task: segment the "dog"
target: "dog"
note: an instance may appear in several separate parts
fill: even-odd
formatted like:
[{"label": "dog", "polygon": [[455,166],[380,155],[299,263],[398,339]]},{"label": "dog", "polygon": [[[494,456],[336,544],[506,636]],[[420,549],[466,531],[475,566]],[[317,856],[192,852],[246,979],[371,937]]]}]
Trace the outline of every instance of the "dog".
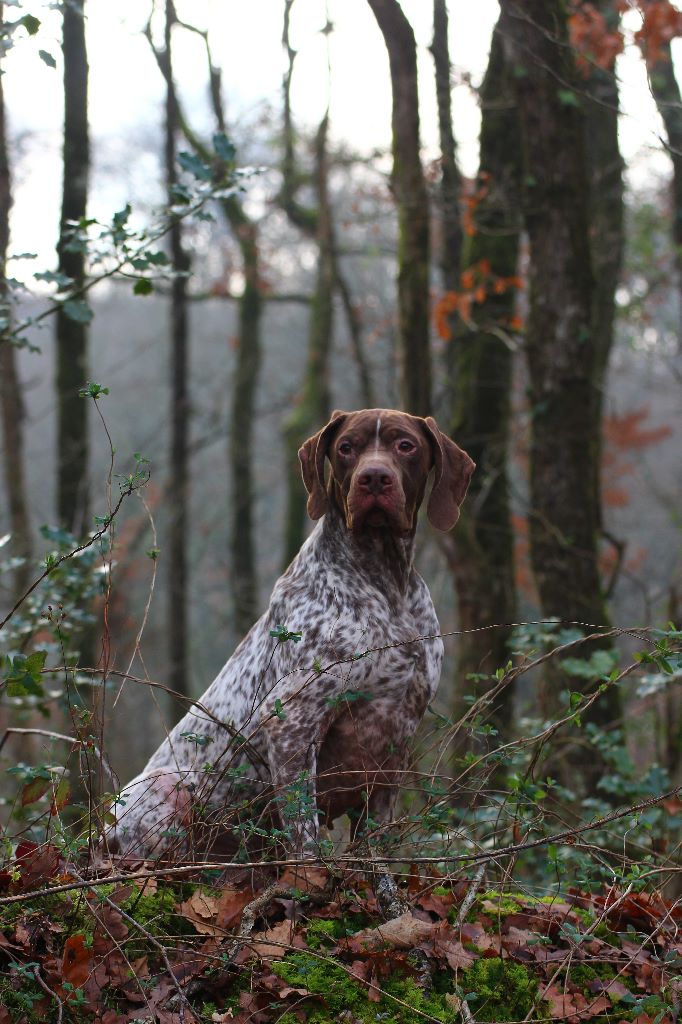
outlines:
[{"label": "dog", "polygon": [[[382,823],[391,821],[411,739],[438,687],[443,651],[438,621],[426,583],[412,566],[418,512],[432,471],[433,482],[425,513],[436,530],[449,531],[455,524],[475,466],[470,457],[441,431],[434,420],[383,408],[351,412],[335,411],[327,424],[303,444],[299,452],[309,516],[318,524],[273,590],[268,608],[233,653],[205,694],[173,729],[138,776],[128,783],[116,804],[116,823],[105,833],[105,847],[124,856],[151,857],[196,851],[196,835],[219,824],[239,845],[255,833],[274,834],[294,856],[309,857],[319,854],[320,818],[328,822],[347,812],[357,833],[363,822]],[[263,804],[269,807],[269,818],[259,817]]]}]

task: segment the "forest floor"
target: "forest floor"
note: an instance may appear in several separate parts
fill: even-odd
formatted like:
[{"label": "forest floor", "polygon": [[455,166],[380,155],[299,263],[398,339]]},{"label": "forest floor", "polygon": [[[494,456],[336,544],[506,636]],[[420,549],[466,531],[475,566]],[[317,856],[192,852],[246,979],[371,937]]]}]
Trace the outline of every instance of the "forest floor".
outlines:
[{"label": "forest floor", "polygon": [[24,843],[0,880],[0,1024],[134,1024],[182,1024],[199,1021],[209,1024],[324,1024],[409,1024],[414,1021],[471,1022],[547,1021],[676,1024],[682,998],[682,907],[649,893],[610,889],[594,895],[572,889],[561,896],[531,896],[518,883],[500,891],[483,881],[441,876],[430,866],[426,876],[414,865],[385,896],[379,874],[313,866],[285,871],[255,884],[252,871],[233,872],[228,882],[218,869],[165,870],[142,864],[106,878],[86,878],[62,859],[56,848]]}]

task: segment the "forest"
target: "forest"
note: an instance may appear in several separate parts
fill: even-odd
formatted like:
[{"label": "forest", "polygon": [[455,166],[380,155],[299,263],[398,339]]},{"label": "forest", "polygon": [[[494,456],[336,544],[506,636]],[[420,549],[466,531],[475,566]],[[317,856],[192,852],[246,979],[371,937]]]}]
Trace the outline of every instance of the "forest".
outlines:
[{"label": "forest", "polygon": [[[669,0],[124,0],[0,0],[0,1024],[215,1024],[536,1021],[676,1023],[682,1009],[682,4]],[[148,784],[149,806],[186,795],[191,808],[155,830],[159,846],[123,854],[111,838],[131,798],[124,788],[187,712],[206,714],[201,696],[264,612],[275,584],[312,530],[310,473],[298,450],[341,410],[400,410],[452,440],[477,463],[455,528],[435,529],[428,489],[416,534],[415,563],[430,590],[445,651],[439,685],[405,754],[388,817],[373,816],[370,785],[358,793],[364,808],[323,823],[312,855],[294,837],[315,810],[315,770],[272,780],[262,800],[243,796],[250,755],[270,721],[287,736],[299,706],[275,698],[262,725],[206,718],[209,731],[180,732],[202,772],[233,795],[213,808],[194,783]],[[326,700],[330,715],[369,716],[374,696],[351,681],[387,647],[424,659],[433,635],[397,636],[392,604],[386,633],[339,658],[346,688]],[[262,670],[289,660],[326,626],[299,613],[270,629]],[[307,685],[320,689],[328,671],[315,658]],[[390,709],[391,729],[406,712],[405,702]]]}]

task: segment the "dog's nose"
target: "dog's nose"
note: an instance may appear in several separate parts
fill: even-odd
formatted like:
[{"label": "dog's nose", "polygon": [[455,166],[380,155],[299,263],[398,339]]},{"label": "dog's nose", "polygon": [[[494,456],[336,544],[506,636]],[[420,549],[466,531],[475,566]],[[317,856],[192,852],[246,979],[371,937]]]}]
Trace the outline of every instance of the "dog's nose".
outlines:
[{"label": "dog's nose", "polygon": [[374,495],[384,494],[391,489],[393,482],[392,476],[387,472],[385,468],[376,466],[378,467],[367,467],[361,474],[358,482],[360,487],[364,490]]}]

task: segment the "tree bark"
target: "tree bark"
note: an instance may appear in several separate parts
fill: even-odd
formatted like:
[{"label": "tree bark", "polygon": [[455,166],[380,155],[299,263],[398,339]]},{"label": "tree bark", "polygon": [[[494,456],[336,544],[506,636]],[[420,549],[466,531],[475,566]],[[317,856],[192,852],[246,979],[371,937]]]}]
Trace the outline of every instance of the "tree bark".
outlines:
[{"label": "tree bark", "polygon": [[[70,319],[61,307],[57,313],[57,384],[58,404],[57,457],[58,471],[57,502],[59,520],[62,526],[78,535],[89,528],[89,496],[88,473],[89,451],[88,426],[88,402],[79,397],[79,391],[87,382],[87,324]],[[63,6],[64,114],[63,186],[60,231],[58,246],[59,272],[71,278],[77,290],[85,281],[85,256],[83,251],[69,249],[69,222],[77,222],[86,216],[90,157],[87,109],[88,93],[88,67],[85,37],[84,0],[74,0]]]},{"label": "tree bark", "polygon": [[305,509],[305,495],[301,482],[297,451],[303,440],[328,419],[330,411],[329,362],[333,332],[333,300],[335,280],[335,251],[332,218],[328,190],[327,134],[328,120],[326,114],[320,125],[315,142],[316,236],[318,251],[316,283],[311,305],[307,354],[302,386],[294,408],[283,427],[287,477],[287,507],[284,546],[284,566],[286,567],[298,551],[304,538],[306,516]]},{"label": "tree bark", "polygon": [[[3,87],[4,76],[0,76],[0,315],[5,325],[0,331],[0,414],[2,418],[4,449],[4,469],[13,555],[24,560],[14,571],[13,584],[17,597],[28,588],[30,573],[30,561],[32,550],[29,512],[24,469],[24,449],[23,428],[24,412],[20,380],[16,363],[16,350],[10,339],[11,309],[6,281],[6,265],[9,242],[9,217],[11,205],[11,180],[7,141],[6,117]],[[0,20],[2,20],[4,6],[0,1]]]},{"label": "tree bark", "polygon": [[[253,430],[255,415],[255,397],[262,361],[261,321],[265,296],[260,271],[258,226],[245,212],[236,195],[220,199],[220,208],[240,248],[245,284],[238,301],[238,336],[237,359],[233,383],[228,447],[231,488],[229,539],[230,583],[234,628],[237,640],[246,634],[258,615],[257,582],[254,535]],[[226,170],[192,129],[183,112],[163,53],[154,48],[151,35],[146,33],[168,88],[173,88],[176,118],[186,140],[206,164],[213,164],[220,178]],[[207,34],[200,32],[205,42],[208,64],[210,98],[217,130],[225,134],[226,124],[222,96],[221,70],[213,64]],[[183,23],[185,29],[197,30]]]},{"label": "tree bark", "polygon": [[447,291],[457,291],[460,283],[460,265],[463,237],[459,207],[462,188],[461,176],[457,161],[456,143],[452,123],[451,80],[451,67],[448,36],[449,24],[446,0],[434,0],[433,9],[434,30],[431,51],[434,60],[441,160],[441,175],[439,196],[441,244],[440,253],[440,264],[443,287]]},{"label": "tree bark", "polygon": [[258,617],[258,604],[254,533],[253,433],[255,418],[255,397],[262,359],[261,324],[263,305],[263,294],[260,276],[257,227],[246,215],[236,199],[224,200],[224,210],[236,236],[241,250],[245,284],[238,306],[239,335],[230,420],[229,450],[232,487],[230,542],[231,584],[235,627],[238,638],[244,636]]},{"label": "tree bark", "polygon": [[[519,109],[523,155],[524,192],[523,205],[530,246],[530,303],[526,348],[530,380],[531,445],[530,516],[531,561],[544,616],[605,628],[609,619],[598,570],[598,537],[600,514],[594,482],[598,477],[598,447],[593,436],[598,399],[598,363],[596,339],[593,327],[594,282],[588,232],[588,176],[584,142],[585,122],[579,103],[574,62],[568,42],[565,5],[559,0],[503,0],[501,7],[509,26],[505,35]],[[621,715],[616,688],[610,688],[594,706],[590,719],[600,725],[613,724]],[[546,712],[556,711],[558,694],[563,687],[577,688],[577,682],[558,674],[545,694]],[[590,787],[602,772],[596,750],[590,760],[582,758],[583,776]]]},{"label": "tree bark", "polygon": [[[174,273],[171,295],[171,439],[170,468],[172,479],[172,500],[170,504],[168,565],[169,684],[172,689],[183,696],[189,696],[190,690],[187,668],[187,595],[188,588],[187,549],[189,481],[188,472],[189,399],[188,388],[188,334],[186,284],[189,260],[183,246],[181,222],[173,218],[169,233],[170,261]],[[178,128],[178,114],[173,74],[171,38],[172,28],[177,19],[172,0],[166,0],[165,15],[165,57],[167,69],[166,84],[164,157],[168,205],[173,203],[173,187],[177,182],[176,159],[176,135]]]},{"label": "tree bark", "polygon": [[[286,568],[299,549],[304,538],[306,518],[306,497],[301,481],[297,451],[302,442],[328,419],[330,411],[329,362],[333,337],[334,289],[339,283],[333,222],[328,186],[328,155],[327,151],[328,115],[323,116],[315,140],[314,184],[316,203],[312,206],[304,206],[299,200],[298,195],[303,179],[296,161],[295,133],[291,110],[290,91],[296,53],[291,47],[289,37],[289,19],[294,0],[285,0],[283,43],[288,61],[283,83],[283,114],[284,148],[280,202],[290,221],[317,244],[318,254],[315,287],[311,302],[307,351],[302,383],[292,412],[284,422],[282,431],[285,452],[287,499],[284,538],[283,567]],[[350,295],[346,286],[347,297],[350,303]]]},{"label": "tree bark", "polygon": [[[668,154],[671,160],[673,173],[671,187],[673,210],[672,236],[675,249],[675,260],[678,282],[680,317],[678,328],[678,351],[682,352],[682,98],[676,77],[672,58],[671,41],[663,38],[657,38],[655,47],[647,46],[646,31],[640,43],[645,60],[650,88],[664,125],[668,143]],[[647,11],[650,6],[648,0],[641,0],[641,7],[645,16],[645,29]]]},{"label": "tree bark", "polygon": [[398,216],[398,337],[401,360],[401,389],[404,409],[410,413],[425,416],[431,413],[431,371],[429,317],[429,210],[427,193],[420,154],[416,45],[413,31],[397,0],[368,0],[384,38],[389,57],[393,102],[392,122],[393,158],[392,184]]},{"label": "tree bark", "polygon": [[[590,243],[595,282],[592,313],[592,326],[595,349],[595,382],[593,436],[598,449],[594,459],[595,478],[593,484],[599,516],[599,528],[603,532],[600,475],[602,456],[602,426],[608,365],[614,339],[615,296],[621,273],[624,247],[623,161],[620,152],[618,138],[619,98],[614,56],[607,67],[603,68],[592,63],[585,84],[585,132],[587,164],[589,181],[589,207]],[[617,29],[619,14],[611,0],[595,0],[592,6],[604,16],[609,29]]]},{"label": "tree bark", "polygon": [[[451,414],[453,435],[478,464],[457,528],[449,543],[458,598],[460,628],[465,631],[459,643],[458,678],[463,681],[469,673],[492,674],[509,660],[510,623],[517,621],[513,537],[509,499],[508,456],[511,404],[513,355],[509,324],[514,313],[516,290],[510,281],[517,273],[520,228],[521,158],[518,113],[510,89],[510,76],[503,45],[505,26],[502,18],[493,35],[488,67],[481,91],[480,163],[477,188],[488,190],[476,210],[476,232],[465,241],[461,269],[488,267],[483,277],[486,298],[473,306],[471,327],[463,320],[452,342],[455,402]],[[498,732],[498,742],[511,738],[513,691],[507,687],[489,714]],[[497,290],[494,282],[506,282],[503,290]],[[454,267],[449,270],[449,278],[454,279]]]}]

